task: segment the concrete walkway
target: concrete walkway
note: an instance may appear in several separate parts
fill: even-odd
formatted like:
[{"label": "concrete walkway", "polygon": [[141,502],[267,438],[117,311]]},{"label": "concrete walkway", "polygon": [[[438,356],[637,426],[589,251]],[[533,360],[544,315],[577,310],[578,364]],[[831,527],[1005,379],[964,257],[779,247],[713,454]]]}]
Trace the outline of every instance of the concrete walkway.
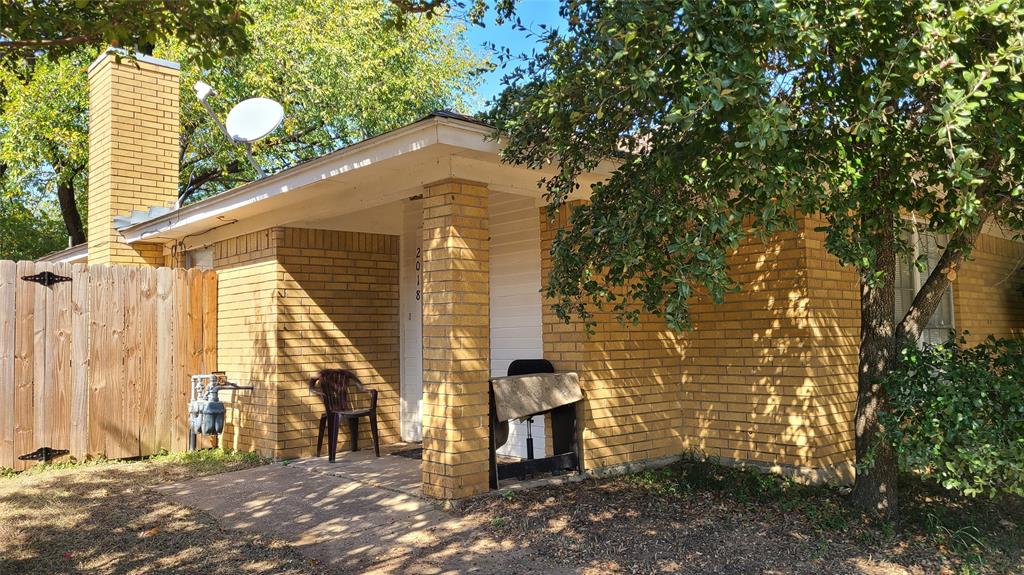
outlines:
[{"label": "concrete walkway", "polygon": [[339,573],[412,574],[444,574],[471,573],[493,574],[574,573],[550,564],[533,555],[528,548],[496,542],[466,519],[452,516],[418,495],[419,461],[386,454],[378,460],[368,451],[351,454],[330,465],[325,458],[278,463],[157,488],[175,502],[209,512],[224,528],[251,531],[287,543],[300,552]]}]

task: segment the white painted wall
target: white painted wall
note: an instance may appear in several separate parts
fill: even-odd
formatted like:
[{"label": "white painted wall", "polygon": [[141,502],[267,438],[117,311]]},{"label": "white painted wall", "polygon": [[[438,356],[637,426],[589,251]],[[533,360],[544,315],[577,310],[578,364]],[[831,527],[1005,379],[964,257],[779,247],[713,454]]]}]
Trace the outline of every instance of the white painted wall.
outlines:
[{"label": "white painted wall", "polygon": [[[490,327],[491,344],[490,365],[492,377],[505,376],[509,365],[515,359],[543,358],[540,238],[539,213],[532,198],[493,191],[490,196]],[[526,457],[526,423],[512,422],[510,426],[510,440],[499,450],[500,454]],[[544,418],[537,417],[532,426],[535,457],[544,457]]]},{"label": "white painted wall", "polygon": [[422,437],[422,416],[421,412],[422,396],[422,299],[420,291],[422,286],[422,200],[404,200],[402,204],[402,230],[400,244],[400,302],[401,324],[401,359],[400,396],[401,438],[406,441],[420,441]]}]

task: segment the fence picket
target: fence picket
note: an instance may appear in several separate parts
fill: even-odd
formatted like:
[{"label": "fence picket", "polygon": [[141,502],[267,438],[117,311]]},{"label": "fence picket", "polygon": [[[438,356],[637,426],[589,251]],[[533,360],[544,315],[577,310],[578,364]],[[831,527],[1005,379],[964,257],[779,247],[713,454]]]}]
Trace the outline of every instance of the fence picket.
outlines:
[{"label": "fence picket", "polygon": [[203,295],[201,308],[203,337],[203,372],[208,373],[217,370],[217,274],[211,270],[202,273],[202,283]]},{"label": "fence picket", "polygon": [[104,298],[112,292],[111,285],[112,280],[109,268],[103,265],[90,265],[88,269],[90,277],[90,289],[89,300],[90,304],[88,354],[89,380],[88,393],[88,435],[89,455],[102,455],[107,453],[106,434],[102,413],[107,404],[106,389],[111,368],[108,350],[111,346],[109,320],[111,309]]},{"label": "fence picket", "polygon": [[[187,298],[188,330],[189,335],[188,350],[188,355],[185,373],[186,378],[191,374],[207,372],[204,368],[202,310],[203,294],[202,271],[197,269],[188,269],[187,273],[188,277]],[[197,441],[197,448],[211,447],[204,436],[198,436]]]},{"label": "fence picket", "polygon": [[129,372],[133,359],[129,350],[129,308],[133,299],[128,278],[129,269],[119,266],[110,266],[112,278],[112,290],[108,297],[107,305],[111,307],[110,328],[111,345],[109,361],[116,366],[109,374],[110,379],[106,391],[108,424],[107,443],[108,451],[107,456],[111,458],[135,457],[138,451],[137,426],[132,425],[126,413],[133,410],[129,386]]},{"label": "fence picket", "polygon": [[156,297],[155,346],[156,350],[155,367],[155,401],[154,420],[156,448],[173,450],[173,422],[175,375],[175,341],[174,282],[174,270],[167,268],[159,268],[156,273]]},{"label": "fence picket", "polygon": [[[16,274],[16,308],[18,313],[15,319],[15,386],[14,413],[15,417],[14,444],[14,457],[27,453],[35,449],[32,445],[34,440],[32,429],[34,414],[33,408],[34,394],[34,354],[35,340],[34,335],[35,319],[35,284],[20,279],[21,277],[35,274],[35,263],[22,261],[17,263]],[[29,464],[13,458],[10,465],[15,469],[25,469]]]},{"label": "fence picket", "polygon": [[[74,287],[73,282],[61,282],[53,285],[46,294],[47,300],[47,361],[48,391],[43,409],[47,413],[49,434],[49,446],[59,449],[70,449],[71,392],[72,382],[71,338],[72,334],[72,294]],[[72,269],[70,264],[54,264],[53,273],[63,277],[72,277]]]},{"label": "fence picket", "polygon": [[0,310],[5,310],[0,317],[0,467],[11,467],[15,458],[15,354],[15,319],[17,315],[15,292],[17,285],[17,265],[10,261],[0,261]]},{"label": "fence picket", "polygon": [[77,458],[82,458],[90,453],[88,418],[89,380],[89,346],[90,296],[91,278],[84,264],[74,264],[71,274],[72,279],[71,354],[71,386],[70,439],[69,444],[72,455]]},{"label": "fence picket", "polygon": [[152,454],[159,450],[155,425],[156,407],[156,339],[155,335],[157,311],[156,289],[156,277],[155,270],[151,268],[139,268],[139,291],[140,299],[138,308],[139,363],[138,379],[136,383],[138,402],[138,418],[140,454]]},{"label": "fence picket", "polygon": [[[33,338],[34,342],[33,367],[33,436],[31,450],[46,446],[51,446],[52,430],[48,425],[49,414],[47,408],[53,402],[53,371],[47,353],[47,334],[53,331],[48,324],[47,305],[49,298],[49,288],[36,283],[23,281],[34,289],[34,317]],[[53,264],[46,262],[36,262],[35,273],[52,272]]]},{"label": "fence picket", "polygon": [[174,358],[173,380],[176,384],[172,405],[173,424],[172,431],[172,442],[176,449],[181,450],[187,446],[188,429],[187,414],[188,402],[190,397],[189,376],[189,363],[190,353],[189,348],[191,337],[189,333],[188,300],[189,287],[188,280],[188,273],[183,269],[174,269],[175,284],[174,288],[173,309],[177,330],[174,342],[175,347]]},{"label": "fence picket", "polygon": [[140,432],[139,415],[140,399],[138,386],[141,375],[141,319],[139,315],[141,296],[140,270],[134,266],[125,270],[125,296],[124,347],[125,368],[123,374],[122,416],[123,426],[123,447],[126,451],[138,454],[139,450]]}]

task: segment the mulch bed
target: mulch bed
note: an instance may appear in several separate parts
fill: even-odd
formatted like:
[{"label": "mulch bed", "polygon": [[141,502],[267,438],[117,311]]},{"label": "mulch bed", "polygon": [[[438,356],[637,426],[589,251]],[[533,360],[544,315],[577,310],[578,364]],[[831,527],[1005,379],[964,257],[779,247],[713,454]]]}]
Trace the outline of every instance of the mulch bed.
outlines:
[{"label": "mulch bed", "polygon": [[[587,573],[788,574],[889,574],[1024,573],[1019,534],[993,543],[965,526],[961,531],[943,526],[932,533],[916,525],[873,524],[848,512],[839,492],[799,487],[799,494],[748,497],[749,493],[724,486],[724,491],[679,488],[665,489],[664,481],[642,482],[635,477],[597,480],[476,499],[462,511],[481,522],[498,539],[523,542],[544,556]],[[995,531],[1020,528],[998,512],[1016,519],[1024,515],[1019,506],[1009,511],[1004,504],[987,526]],[[916,523],[922,512],[927,518],[929,511],[918,507],[921,496],[909,501],[905,522]],[[949,509],[944,501],[936,500],[924,504]]]}]

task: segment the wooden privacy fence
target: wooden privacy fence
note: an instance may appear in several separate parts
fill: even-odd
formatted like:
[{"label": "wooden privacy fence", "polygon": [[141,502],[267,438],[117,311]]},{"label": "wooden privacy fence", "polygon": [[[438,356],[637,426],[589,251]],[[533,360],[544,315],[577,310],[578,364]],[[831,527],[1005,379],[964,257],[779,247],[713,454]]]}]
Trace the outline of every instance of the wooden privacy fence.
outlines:
[{"label": "wooden privacy fence", "polygon": [[[17,457],[44,446],[70,450],[72,458],[99,455],[118,458],[155,454],[161,449],[184,450],[187,442],[187,414],[189,375],[217,369],[217,279],[214,271],[110,265],[60,264],[0,261],[0,467],[26,468]],[[21,278],[47,272],[70,279],[47,286]]]}]

